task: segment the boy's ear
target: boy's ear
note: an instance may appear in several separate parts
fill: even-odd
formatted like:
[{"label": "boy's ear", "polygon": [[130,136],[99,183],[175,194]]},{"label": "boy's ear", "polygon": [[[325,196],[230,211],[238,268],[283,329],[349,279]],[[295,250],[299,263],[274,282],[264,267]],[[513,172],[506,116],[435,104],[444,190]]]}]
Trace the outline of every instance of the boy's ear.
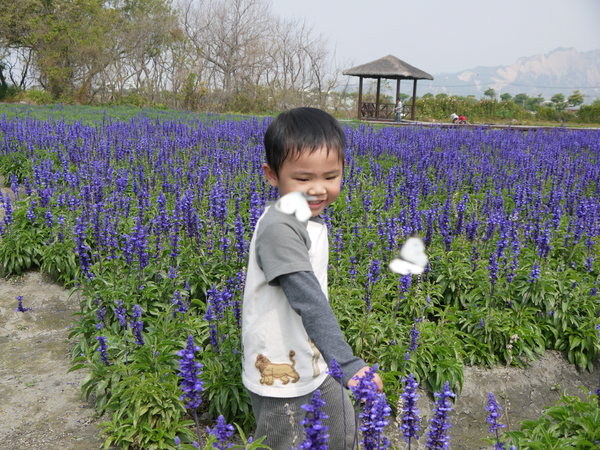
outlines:
[{"label": "boy's ear", "polygon": [[267,163],[263,163],[262,167],[264,174],[271,186],[276,187],[278,187],[278,179],[277,175],[273,169]]}]

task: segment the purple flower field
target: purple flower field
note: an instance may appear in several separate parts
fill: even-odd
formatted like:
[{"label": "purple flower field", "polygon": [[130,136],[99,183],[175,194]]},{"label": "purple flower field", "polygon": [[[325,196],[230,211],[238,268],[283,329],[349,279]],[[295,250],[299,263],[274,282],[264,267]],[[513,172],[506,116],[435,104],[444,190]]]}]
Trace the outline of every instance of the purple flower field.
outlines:
[{"label": "purple flower field", "polygon": [[[241,384],[239,328],[245,261],[251,232],[266,203],[278,195],[262,178],[262,137],[270,119],[221,120],[217,117],[170,116],[64,120],[50,114],[44,119],[19,114],[0,116],[0,170],[6,185],[1,198],[0,265],[4,276],[38,268],[61,283],[75,288],[81,311],[71,333],[79,342],[73,350],[74,368],[87,368],[90,376],[82,388],[85,396],[95,398],[98,411],[110,414],[103,428],[108,444],[117,446],[175,448],[199,440],[187,404],[251,432],[252,422],[248,398]],[[600,353],[598,330],[600,310],[600,131],[553,129],[528,131],[469,128],[450,129],[409,127],[379,128],[346,126],[348,145],[342,195],[324,214],[330,233],[330,301],[349,342],[366,361],[379,366],[390,405],[396,405],[403,392],[406,376],[432,392],[440,392],[439,414],[448,410],[452,392],[460,395],[463,365],[522,364],[549,349],[563,351],[580,369],[589,370]],[[397,275],[386,269],[406,239],[416,234],[424,239],[430,262],[423,275]],[[202,365],[201,388],[191,392],[195,379],[179,377],[181,355],[188,359],[185,347]],[[446,445],[447,416],[439,417],[428,439]],[[428,433],[424,424],[409,431],[411,439]],[[181,387],[188,396],[184,405]]]}]

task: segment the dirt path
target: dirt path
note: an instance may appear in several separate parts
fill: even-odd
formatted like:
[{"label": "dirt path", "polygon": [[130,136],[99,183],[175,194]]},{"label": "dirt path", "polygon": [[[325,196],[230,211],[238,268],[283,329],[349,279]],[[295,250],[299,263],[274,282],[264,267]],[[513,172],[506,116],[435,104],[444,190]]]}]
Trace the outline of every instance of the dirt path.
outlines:
[{"label": "dirt path", "polygon": [[[46,281],[40,273],[31,272],[22,276],[9,279],[0,279],[0,448],[8,450],[35,449],[79,449],[84,450],[101,448],[98,425],[100,421],[94,418],[94,408],[79,397],[80,385],[85,374],[80,371],[67,373],[70,363],[68,328],[73,322],[72,314],[78,307],[65,289]],[[18,294],[22,296],[24,306],[34,309],[26,312],[16,312]]]}]

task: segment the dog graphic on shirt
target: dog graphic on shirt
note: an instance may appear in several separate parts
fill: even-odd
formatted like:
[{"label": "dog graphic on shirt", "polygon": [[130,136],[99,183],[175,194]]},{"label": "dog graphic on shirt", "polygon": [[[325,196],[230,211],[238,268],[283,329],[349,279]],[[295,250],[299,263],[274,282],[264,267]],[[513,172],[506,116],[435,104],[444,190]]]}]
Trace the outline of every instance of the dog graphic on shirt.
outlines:
[{"label": "dog graphic on shirt", "polygon": [[255,366],[259,370],[261,375],[260,380],[260,384],[273,385],[276,378],[278,379],[285,385],[289,383],[289,382],[296,383],[300,377],[298,373],[295,369],[295,362],[294,358],[295,354],[295,350],[290,350],[289,357],[291,364],[281,363],[272,363],[269,358],[262,354],[257,354]]}]

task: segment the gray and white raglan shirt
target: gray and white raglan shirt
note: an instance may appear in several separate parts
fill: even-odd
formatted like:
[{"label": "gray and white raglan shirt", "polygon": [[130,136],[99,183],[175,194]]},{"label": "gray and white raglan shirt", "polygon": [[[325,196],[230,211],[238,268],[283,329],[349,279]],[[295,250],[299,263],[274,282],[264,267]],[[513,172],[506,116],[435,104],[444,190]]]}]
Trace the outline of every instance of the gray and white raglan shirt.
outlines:
[{"label": "gray and white raglan shirt", "polygon": [[269,205],[258,221],[251,241],[243,304],[242,334],[243,356],[243,383],[248,390],[258,395],[270,397],[294,397],[307,394],[319,388],[326,376],[327,362],[334,358],[340,365],[344,374],[343,385],[366,363],[354,355],[343,334],[329,304],[327,293],[328,244],[327,229],[320,218],[312,218],[307,222],[301,222],[293,215],[286,214]]}]

